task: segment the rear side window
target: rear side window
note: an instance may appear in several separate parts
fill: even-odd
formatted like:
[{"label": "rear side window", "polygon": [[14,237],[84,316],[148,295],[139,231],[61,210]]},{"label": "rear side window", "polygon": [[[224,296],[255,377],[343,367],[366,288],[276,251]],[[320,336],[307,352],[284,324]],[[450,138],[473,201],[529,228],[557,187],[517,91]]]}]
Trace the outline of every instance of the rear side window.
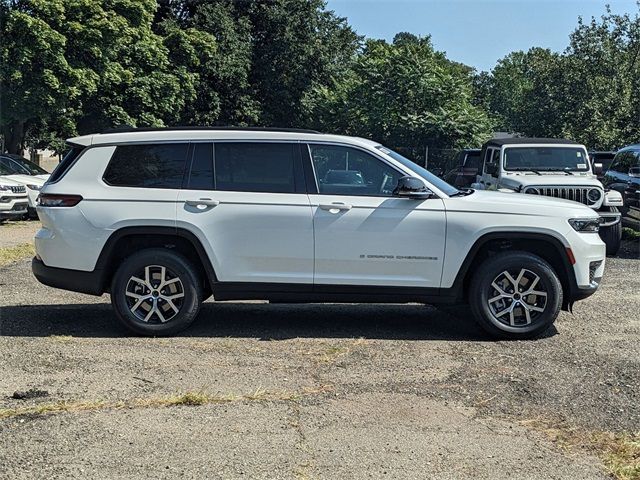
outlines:
[{"label": "rear side window", "polygon": [[105,172],[104,177],[105,182],[113,186],[177,189],[181,189],[189,144],[185,143],[177,143],[175,144],[131,145],[122,145],[117,147]]},{"label": "rear side window", "polygon": [[70,148],[65,155],[62,160],[54,170],[49,178],[48,183],[53,183],[61,179],[75,162],[76,160],[84,149],[85,148],[81,146],[75,145]]},{"label": "rear side window", "polygon": [[295,178],[296,160],[299,149],[298,144],[276,143],[216,143],[214,159],[215,181],[216,190],[228,191],[290,193],[295,193]]}]

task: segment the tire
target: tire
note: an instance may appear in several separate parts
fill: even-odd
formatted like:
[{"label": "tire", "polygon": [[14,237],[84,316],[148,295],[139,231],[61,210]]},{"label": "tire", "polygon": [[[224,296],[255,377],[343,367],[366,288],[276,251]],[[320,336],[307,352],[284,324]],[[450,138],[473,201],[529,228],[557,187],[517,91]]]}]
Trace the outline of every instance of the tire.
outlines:
[{"label": "tire", "polygon": [[[618,223],[609,227],[604,228],[600,229],[599,233],[600,237],[606,246],[606,255],[616,255],[620,249],[622,237],[622,221],[619,221]],[[617,207],[609,207],[611,212],[618,212]]]},{"label": "tire", "polygon": [[[120,322],[131,331],[145,336],[165,336],[175,334],[187,328],[195,320],[202,302],[202,286],[199,273],[187,258],[176,252],[166,249],[146,249],[127,257],[118,268],[113,278],[111,288],[111,301]],[[165,283],[164,289],[161,283]]]},{"label": "tire", "polygon": [[[469,303],[474,316],[482,328],[494,337],[505,339],[528,339],[537,337],[549,329],[559,315],[563,299],[562,285],[554,269],[543,259],[535,255],[522,251],[507,251],[488,258],[478,268],[472,278],[469,291]],[[515,292],[514,283],[504,274],[506,271],[514,281],[519,280],[518,287],[523,292]],[[532,293],[520,296],[529,291],[537,292],[539,295]],[[502,293],[495,288],[494,284],[501,288]]]}]

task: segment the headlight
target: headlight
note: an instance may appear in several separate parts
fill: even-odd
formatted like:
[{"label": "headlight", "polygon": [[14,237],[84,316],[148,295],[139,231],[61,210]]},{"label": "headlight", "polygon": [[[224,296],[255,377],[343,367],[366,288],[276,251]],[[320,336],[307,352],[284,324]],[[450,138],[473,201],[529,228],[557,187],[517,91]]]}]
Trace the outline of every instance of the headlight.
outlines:
[{"label": "headlight", "polygon": [[595,189],[590,189],[587,194],[588,199],[590,203],[590,204],[594,204],[598,202],[600,199],[602,195],[601,191],[599,189],[593,188]]},{"label": "headlight", "polygon": [[597,218],[568,219],[568,222],[576,231],[581,232],[598,232],[601,220],[599,217]]},{"label": "headlight", "polygon": [[0,191],[7,191],[11,189],[7,186],[0,184]]},{"label": "headlight", "polygon": [[525,190],[526,195],[527,194],[532,194],[537,195],[540,193],[538,189],[534,187],[530,187]]},{"label": "headlight", "polygon": [[32,184],[28,184],[27,187],[28,188],[32,190],[39,191],[42,187],[43,186]]}]

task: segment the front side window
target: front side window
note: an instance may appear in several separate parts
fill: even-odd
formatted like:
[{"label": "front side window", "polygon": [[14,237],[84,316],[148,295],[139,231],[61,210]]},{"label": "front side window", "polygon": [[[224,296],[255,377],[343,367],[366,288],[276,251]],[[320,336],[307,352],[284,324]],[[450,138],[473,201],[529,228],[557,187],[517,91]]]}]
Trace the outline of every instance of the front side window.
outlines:
[{"label": "front side window", "polygon": [[509,147],[505,149],[504,162],[504,166],[505,170],[514,171],[585,171],[589,170],[589,164],[587,156],[583,148],[577,147],[563,147],[546,146],[542,147]]},{"label": "front side window", "polygon": [[355,148],[329,145],[317,145],[311,144],[309,146],[319,192],[321,194],[380,196],[391,196],[402,174],[389,165],[369,154]]},{"label": "front side window", "polygon": [[117,147],[105,172],[104,177],[105,182],[113,186],[175,189],[181,188],[186,163],[186,159],[189,145],[185,143],[178,143],[174,144],[132,145],[122,145]]},{"label": "front side window", "polygon": [[250,192],[295,193],[295,165],[298,149],[298,144],[290,143],[266,143],[250,142],[244,143],[223,142],[215,144],[214,166],[215,174],[215,190]]}]

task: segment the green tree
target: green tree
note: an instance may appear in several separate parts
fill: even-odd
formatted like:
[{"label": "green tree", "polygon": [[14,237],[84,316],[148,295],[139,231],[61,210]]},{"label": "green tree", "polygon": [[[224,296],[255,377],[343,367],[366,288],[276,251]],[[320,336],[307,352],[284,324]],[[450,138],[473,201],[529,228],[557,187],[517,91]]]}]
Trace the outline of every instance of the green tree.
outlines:
[{"label": "green tree", "polygon": [[[38,131],[42,128],[56,131],[61,136],[94,132],[117,124],[160,125],[177,120],[186,102],[195,96],[194,76],[187,68],[173,67],[169,61],[169,51],[162,38],[151,30],[156,4],[154,0],[115,0],[105,1],[83,0],[2,0],[2,33],[0,79],[2,98],[0,125],[9,151],[18,151],[28,129],[31,137],[45,139],[51,136],[50,132]],[[197,41],[206,43],[209,39],[194,35]]]},{"label": "green tree", "polygon": [[420,38],[406,34],[398,35],[392,44],[379,40],[368,40],[362,54],[358,57],[353,66],[340,80],[335,89],[318,88],[312,106],[313,114],[319,126],[333,131],[373,138],[391,146],[421,146],[428,145],[433,148],[450,148],[479,144],[490,135],[492,125],[486,113],[480,108],[472,104],[473,94],[471,69],[449,61],[443,53],[435,51],[429,38]]}]

